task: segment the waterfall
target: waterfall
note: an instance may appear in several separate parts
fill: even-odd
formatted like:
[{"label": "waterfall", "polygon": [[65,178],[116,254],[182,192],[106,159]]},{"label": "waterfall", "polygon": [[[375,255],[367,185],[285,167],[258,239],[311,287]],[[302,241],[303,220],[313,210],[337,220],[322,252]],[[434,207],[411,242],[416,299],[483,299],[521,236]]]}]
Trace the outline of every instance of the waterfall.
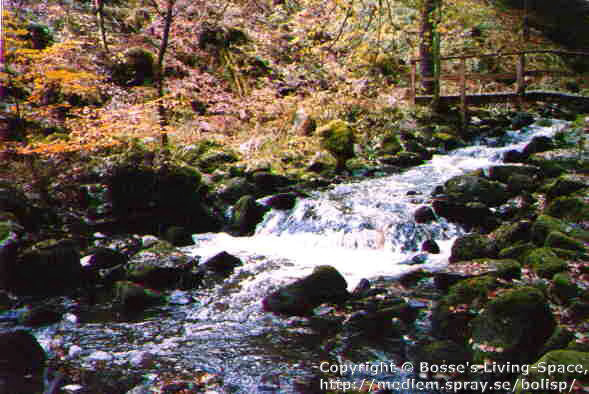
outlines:
[{"label": "waterfall", "polygon": [[242,257],[253,254],[284,259],[290,262],[268,274],[277,280],[294,279],[307,275],[316,265],[329,264],[337,268],[345,277],[351,290],[361,278],[396,277],[415,269],[403,263],[418,253],[422,242],[428,239],[436,240],[442,253],[430,256],[423,267],[434,270],[446,265],[453,239],[465,232],[460,227],[441,218],[433,223],[417,224],[412,215],[419,207],[430,203],[430,195],[434,188],[454,176],[499,164],[505,152],[513,149],[522,150],[532,137],[542,135],[552,135],[564,126],[564,122],[554,122],[552,126],[544,127],[533,125],[518,131],[508,131],[505,137],[481,139],[471,146],[435,156],[425,164],[410,169],[402,173],[350,183],[334,185],[326,190],[312,192],[308,198],[299,199],[294,208],[288,211],[271,210],[258,226],[253,237],[232,237],[227,234],[201,234],[193,236],[196,245],[188,248],[193,255],[208,256],[224,250]]}]

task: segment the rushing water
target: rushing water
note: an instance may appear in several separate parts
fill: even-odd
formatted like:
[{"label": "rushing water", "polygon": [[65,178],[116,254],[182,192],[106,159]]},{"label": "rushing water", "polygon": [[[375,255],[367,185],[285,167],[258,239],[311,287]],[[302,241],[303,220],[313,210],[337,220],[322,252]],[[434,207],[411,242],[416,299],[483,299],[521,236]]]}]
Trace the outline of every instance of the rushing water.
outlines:
[{"label": "rushing water", "polygon": [[[432,189],[453,176],[499,163],[504,152],[511,149],[522,149],[534,135],[551,135],[564,124],[556,121],[551,127],[532,126],[499,139],[482,141],[476,145],[433,157],[428,163],[399,174],[332,186],[329,190],[313,192],[308,198],[300,199],[291,211],[269,211],[253,237],[232,237],[226,234],[200,234],[194,236],[195,245],[184,249],[188,254],[205,258],[224,250],[240,257],[244,263],[227,280],[211,289],[174,293],[170,298],[176,302],[158,309],[155,316],[135,323],[115,321],[90,322],[70,320],[38,331],[37,335],[46,347],[60,345],[72,351],[72,359],[90,368],[102,357],[102,363],[145,371],[147,379],[156,379],[167,371],[177,375],[193,376],[200,371],[222,374],[226,391],[248,393],[297,392],[297,382],[311,380],[321,360],[347,356],[327,352],[318,333],[310,328],[305,319],[278,317],[260,310],[263,297],[283,284],[306,275],[317,265],[329,264],[337,268],[346,278],[350,291],[362,278],[395,277],[417,268],[402,263],[418,253],[422,242],[427,239],[437,240],[442,252],[431,257],[424,265],[432,269],[444,267],[454,238],[464,232],[461,228],[442,219],[432,224],[416,224],[412,215],[418,207],[428,204]],[[366,359],[354,362],[388,360],[390,355],[374,350],[367,350]]]}]

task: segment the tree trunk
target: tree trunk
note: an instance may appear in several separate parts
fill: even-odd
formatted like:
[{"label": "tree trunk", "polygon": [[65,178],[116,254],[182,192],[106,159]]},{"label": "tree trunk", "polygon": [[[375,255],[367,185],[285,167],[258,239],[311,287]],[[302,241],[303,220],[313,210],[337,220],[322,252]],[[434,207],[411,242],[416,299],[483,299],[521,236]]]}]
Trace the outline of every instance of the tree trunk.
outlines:
[{"label": "tree trunk", "polygon": [[99,32],[104,50],[108,55],[109,50],[106,38],[106,34],[104,26],[104,0],[95,0],[96,15],[98,24]]},{"label": "tree trunk", "polygon": [[170,29],[173,19],[173,7],[176,0],[168,0],[164,29],[162,40],[159,50],[157,62],[157,83],[159,102],[158,107],[158,111],[160,119],[160,124],[162,129],[161,140],[162,146],[166,146],[168,143],[168,137],[165,128],[168,123],[165,108],[162,99],[164,95],[164,57],[168,46]]},{"label": "tree trunk", "polygon": [[426,78],[433,78],[434,74],[434,53],[433,49],[434,41],[434,12],[436,8],[437,0],[423,0],[421,12],[420,42],[419,53],[421,61],[420,62],[420,74],[422,81],[422,86],[425,91],[424,94],[434,94],[435,84],[433,80],[426,80]]}]

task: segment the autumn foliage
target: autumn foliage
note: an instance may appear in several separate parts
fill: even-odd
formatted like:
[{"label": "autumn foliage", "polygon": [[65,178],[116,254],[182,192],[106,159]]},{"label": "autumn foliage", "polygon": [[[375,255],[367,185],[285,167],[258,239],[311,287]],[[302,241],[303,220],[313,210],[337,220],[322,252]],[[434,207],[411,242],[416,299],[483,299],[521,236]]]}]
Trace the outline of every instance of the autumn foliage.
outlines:
[{"label": "autumn foliage", "polygon": [[[51,153],[110,146],[130,138],[138,138],[155,143],[162,131],[170,136],[172,143],[185,143],[204,138],[219,138],[230,144],[242,144],[253,138],[284,140],[302,150],[317,148],[317,144],[288,136],[293,114],[302,107],[322,124],[340,116],[350,109],[360,107],[367,113],[405,104],[403,99],[407,85],[409,60],[417,54],[420,0],[383,0],[376,2],[357,2],[350,0],[235,0],[231,1],[177,0],[173,2],[173,17],[163,71],[163,95],[158,94],[154,73],[139,77],[132,53],[151,53],[155,57],[162,40],[167,0],[127,0],[105,3],[103,10],[104,35],[100,35],[94,2],[75,2],[71,5],[51,0],[11,2],[4,16],[6,29],[6,69],[0,75],[3,85],[9,87],[6,110],[21,121],[24,137],[21,142],[2,142],[22,153]],[[491,7],[484,1],[445,0],[441,12],[442,17],[437,27],[442,36],[442,55],[507,50],[523,45],[517,40],[520,14]],[[36,30],[52,38],[40,46]],[[501,68],[500,64],[488,65],[468,64],[475,71],[484,67]],[[525,45],[546,45],[545,41],[538,39]],[[157,108],[165,110],[166,123]],[[104,36],[108,46],[99,45]],[[32,22],[42,28],[31,29]]]}]

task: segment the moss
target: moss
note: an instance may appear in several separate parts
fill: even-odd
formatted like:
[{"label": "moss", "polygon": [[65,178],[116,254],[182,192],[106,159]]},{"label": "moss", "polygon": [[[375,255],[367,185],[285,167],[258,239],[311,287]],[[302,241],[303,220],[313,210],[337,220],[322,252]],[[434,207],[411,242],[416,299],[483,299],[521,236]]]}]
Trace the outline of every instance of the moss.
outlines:
[{"label": "moss", "polygon": [[485,236],[478,234],[467,234],[457,239],[452,246],[450,260],[448,260],[452,263],[460,261],[466,261],[479,258],[492,257],[496,256],[496,251],[494,241]]},{"label": "moss", "polygon": [[545,242],[545,246],[553,248],[557,248],[582,252],[586,250],[583,243],[558,231],[552,231],[548,236]]},{"label": "moss", "polygon": [[[589,382],[589,377],[586,371],[589,371],[589,353],[570,350],[554,350],[544,355],[533,365],[529,369],[529,374],[518,380],[514,391],[519,394],[530,393],[546,393],[558,391],[563,392],[568,391],[574,380],[581,384]],[[540,387],[540,382],[550,382],[554,384],[562,384],[562,386],[549,388],[544,385],[542,390],[533,389],[533,382]]]},{"label": "moss", "polygon": [[463,280],[452,286],[449,290],[449,294],[445,299],[450,305],[469,304],[476,300],[486,300],[489,292],[497,287],[497,283],[496,279],[490,276],[483,276],[470,279]]},{"label": "moss", "polygon": [[571,280],[570,276],[565,273],[559,273],[554,275],[551,290],[553,295],[557,297],[562,303],[567,304],[572,298],[576,297],[579,293],[579,289]]},{"label": "moss", "polygon": [[504,259],[513,259],[523,263],[525,256],[527,256],[531,250],[535,249],[537,247],[533,243],[529,242],[525,242],[523,243],[518,243],[514,245],[501,249],[498,255],[499,258]]},{"label": "moss", "polygon": [[337,162],[336,166],[337,170],[343,170],[345,167],[345,162],[354,156],[354,144],[356,140],[354,131],[350,127],[348,123],[342,120],[337,119],[332,121],[319,129],[317,131],[321,138],[321,146],[328,151],[335,157]]},{"label": "moss", "polygon": [[[581,197],[563,196],[557,198],[552,201],[546,210],[547,214],[556,218],[576,220],[589,220],[589,206]],[[589,193],[587,189],[583,192]]]},{"label": "moss", "polygon": [[225,150],[221,151],[215,150],[209,150],[201,156],[198,161],[198,165],[200,169],[207,173],[211,173],[220,168],[225,168],[227,164],[236,162],[239,160],[238,155],[234,152]]},{"label": "moss", "polygon": [[488,305],[488,309],[494,313],[501,314],[514,314],[523,311],[534,311],[538,306],[538,300],[544,301],[544,295],[537,289],[533,287],[522,287],[510,290],[493,300]]},{"label": "moss", "polygon": [[526,264],[532,267],[533,270],[541,277],[551,279],[554,274],[568,270],[568,264],[557,256],[552,249],[544,247],[535,249],[530,252],[525,259]]},{"label": "moss", "polygon": [[578,228],[562,220],[546,215],[539,215],[532,227],[532,239],[535,244],[540,245],[544,245],[546,239],[551,232],[558,231],[568,236],[581,239],[582,240],[589,241],[589,232]]},{"label": "moss", "polygon": [[574,339],[574,334],[568,329],[564,326],[561,325],[557,326],[552,335],[547,341],[544,346],[541,352],[543,354],[555,350],[564,349],[569,345],[570,341]]},{"label": "moss", "polygon": [[526,286],[509,290],[488,302],[482,313],[473,320],[472,325],[473,348],[475,352],[475,362],[482,362],[487,359],[497,361],[507,361],[521,363],[526,363],[533,361],[540,348],[553,333],[555,326],[555,321],[548,304],[541,291],[533,287]]},{"label": "moss", "polygon": [[494,274],[498,277],[506,280],[519,279],[521,278],[521,264],[515,260],[511,259],[505,259],[503,260],[498,260],[494,262],[494,267],[496,270]]},{"label": "moss", "polygon": [[381,145],[379,150],[381,154],[388,154],[392,155],[396,154],[402,150],[402,146],[399,137],[398,133],[394,132],[389,132],[382,137]]}]

